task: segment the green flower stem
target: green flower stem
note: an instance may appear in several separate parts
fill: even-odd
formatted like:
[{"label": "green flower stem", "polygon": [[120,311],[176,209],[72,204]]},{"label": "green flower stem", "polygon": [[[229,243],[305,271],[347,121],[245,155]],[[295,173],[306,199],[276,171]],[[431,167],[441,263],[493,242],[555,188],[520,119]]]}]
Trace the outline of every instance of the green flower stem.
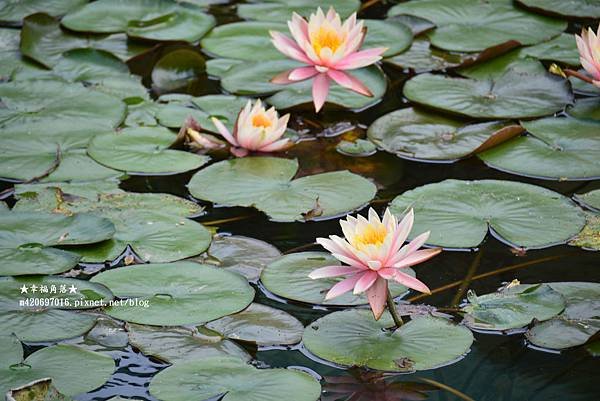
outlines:
[{"label": "green flower stem", "polygon": [[403,325],[403,321],[396,308],[396,304],[395,303],[388,284],[387,293],[387,307],[392,317],[397,328],[401,327]]}]

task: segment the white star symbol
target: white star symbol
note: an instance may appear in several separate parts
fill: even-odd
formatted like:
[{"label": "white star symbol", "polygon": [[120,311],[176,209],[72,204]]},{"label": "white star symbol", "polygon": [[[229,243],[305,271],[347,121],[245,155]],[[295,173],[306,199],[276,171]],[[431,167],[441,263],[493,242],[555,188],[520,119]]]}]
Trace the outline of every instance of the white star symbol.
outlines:
[{"label": "white star symbol", "polygon": [[21,294],[28,293],[28,287],[25,285],[24,285],[19,289],[21,290]]},{"label": "white star symbol", "polygon": [[72,284],[69,288],[69,293],[75,294],[77,292],[77,288]]}]

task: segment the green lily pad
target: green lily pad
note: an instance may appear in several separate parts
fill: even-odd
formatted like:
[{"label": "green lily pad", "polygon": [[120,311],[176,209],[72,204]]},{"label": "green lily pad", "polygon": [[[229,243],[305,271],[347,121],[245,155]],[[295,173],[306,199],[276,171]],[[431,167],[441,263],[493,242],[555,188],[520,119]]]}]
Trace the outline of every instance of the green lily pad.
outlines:
[{"label": "green lily pad", "polygon": [[571,116],[580,119],[595,121],[600,122],[600,97],[591,97],[589,98],[584,98],[576,99],[574,106],[568,108],[566,113]]},{"label": "green lily pad", "polygon": [[592,209],[600,211],[600,188],[599,190],[595,190],[582,194],[576,194],[574,197],[577,201]]},{"label": "green lily pad", "polygon": [[389,58],[385,58],[383,62],[402,68],[411,69],[418,73],[442,70],[459,66],[466,60],[467,55],[463,53],[453,53],[432,47],[429,40],[419,37],[413,41],[409,49],[399,54]]},{"label": "green lily pad", "polygon": [[513,73],[535,76],[548,76],[546,69],[540,61],[532,57],[524,56],[522,49],[516,49],[494,58],[458,69],[458,73],[464,77],[479,80],[489,80],[496,81],[501,79],[509,70]]},{"label": "green lily pad", "polygon": [[164,401],[180,401],[194,399],[208,399],[223,396],[222,401],[278,401],[284,399],[291,401],[315,401],[319,399],[321,392],[321,387],[317,381],[307,373],[298,370],[286,369],[258,369],[237,358],[214,358],[205,359],[176,364],[158,373],[152,380],[150,384],[150,395]]},{"label": "green lily pad", "polygon": [[123,32],[132,37],[161,41],[180,41],[195,42],[207,33],[215,24],[214,17],[203,12],[203,9],[192,4],[166,0],[129,0],[125,2],[117,0],[99,0],[71,12],[62,19],[62,25],[74,31],[104,33]]},{"label": "green lily pad", "polygon": [[303,336],[303,343],[309,351],[320,358],[340,365],[365,367],[378,370],[407,372],[431,369],[448,364],[457,360],[467,353],[473,341],[473,335],[467,328],[453,324],[445,319],[428,316],[416,317],[393,332],[394,323],[387,311],[378,322],[374,320],[370,310],[353,309],[331,313],[308,325]]},{"label": "green lily pad", "polygon": [[139,101],[134,103],[128,104],[128,114],[123,124],[128,127],[149,126],[152,127],[158,125],[155,115],[160,106],[153,101]]},{"label": "green lily pad", "polygon": [[[573,77],[569,77],[570,82],[574,93],[583,95],[588,96],[596,96],[600,95],[600,88],[592,84],[578,78]],[[584,69],[580,69],[578,72],[589,77],[589,75]]]},{"label": "green lily pad", "polygon": [[205,62],[204,57],[197,52],[187,49],[178,49],[167,54],[160,59],[154,66],[151,75],[153,86],[163,91],[173,91],[177,89],[185,87],[198,78],[205,70]]},{"label": "green lily pad", "polygon": [[468,326],[476,329],[491,330],[507,330],[521,328],[530,324],[533,320],[540,321],[548,320],[562,312],[566,305],[564,297],[547,284],[541,284],[532,286],[522,285],[503,289],[498,292],[478,296],[472,291],[468,292],[467,297],[469,304],[462,309],[466,312],[465,321]]},{"label": "green lily pad", "polygon": [[110,356],[84,350],[78,347],[70,345],[57,345],[41,349],[30,355],[23,361],[23,353],[21,345],[14,336],[0,336],[0,393],[5,394],[11,389],[31,382],[38,379],[51,378],[57,390],[66,395],[71,396],[90,391],[102,385],[109,379],[115,368],[115,364]]},{"label": "green lily pad", "polygon": [[529,73],[509,68],[502,76],[495,80],[489,79],[472,79],[454,78],[429,74],[421,74],[409,80],[404,87],[404,95],[411,101],[434,108],[472,117],[489,119],[539,117],[552,114],[563,109],[566,105],[572,103],[573,96],[566,80],[546,73],[542,75]]},{"label": "green lily pad", "polygon": [[406,108],[394,111],[379,118],[368,128],[367,135],[379,148],[404,158],[443,161],[454,161],[472,154],[490,145],[495,144],[518,134],[524,130],[520,126],[508,122],[491,122],[471,124],[467,124],[463,121],[434,114],[411,108]]},{"label": "green lily pad", "polygon": [[589,19],[600,18],[600,4],[595,0],[584,1],[576,0],[516,0],[516,2],[536,12],[566,17],[591,18]]},{"label": "green lily pad", "polygon": [[213,265],[242,275],[252,282],[257,282],[263,269],[270,263],[281,256],[280,251],[272,245],[263,241],[243,236],[226,236],[220,235],[213,238],[208,252],[192,260]]},{"label": "green lily pad", "polygon": [[6,395],[6,401],[72,401],[73,398],[62,395],[52,384],[52,380],[50,379],[43,378],[10,390]]},{"label": "green lily pad", "polygon": [[64,52],[75,49],[84,49],[88,48],[107,51],[124,61],[149,50],[152,46],[141,43],[128,41],[126,34],[75,34],[61,30],[59,21],[44,13],[36,13],[25,18],[21,35],[21,52],[32,59],[50,68],[60,61]]},{"label": "green lily pad", "polygon": [[154,127],[132,127],[113,132],[98,135],[92,139],[88,148],[88,154],[99,163],[117,170],[126,171],[130,174],[175,174],[196,169],[208,162],[209,157],[169,148],[176,140],[176,136],[166,128]]},{"label": "green lily pad", "polygon": [[209,329],[217,332],[230,339],[254,343],[261,346],[284,345],[288,345],[295,344],[301,341],[303,331],[304,327],[300,321],[285,311],[256,303],[252,303],[244,310],[238,313],[220,318],[204,325]]},{"label": "green lily pad", "polygon": [[130,343],[146,355],[155,357],[171,364],[194,360],[202,360],[206,358],[228,356],[234,357],[244,360],[249,360],[250,356],[241,347],[217,334],[207,331],[197,332],[184,328],[174,327],[168,328],[147,326],[128,323],[127,328]]},{"label": "green lily pad", "polygon": [[6,0],[0,7],[0,23],[4,24],[8,23],[11,24],[20,25],[23,19],[29,15],[39,12],[43,12],[53,16],[61,16],[76,8],[80,7],[90,0]]},{"label": "green lily pad", "polygon": [[383,54],[384,58],[390,57],[402,52],[410,47],[413,39],[413,34],[411,28],[403,23],[392,19],[383,20],[367,19],[364,22],[367,32],[361,49],[366,49],[378,47],[384,47],[388,49]]},{"label": "green lily pad", "polygon": [[567,26],[566,22],[530,13],[515,7],[508,1],[464,0],[419,0],[396,5],[389,10],[388,15],[393,16],[405,14],[431,20],[437,28],[428,35],[434,46],[447,50],[467,52],[483,51],[488,48],[513,40],[523,45],[535,44],[550,39],[564,31]]},{"label": "green lily pad", "polygon": [[584,249],[600,251],[600,215],[596,214],[588,213],[587,216],[587,222],[584,228],[574,237],[569,241],[569,245],[580,247]]},{"label": "green lily pad", "polygon": [[36,74],[45,71],[43,69],[21,56],[19,49],[20,45],[20,31],[15,29],[0,28],[0,79],[5,80],[13,80],[16,74],[23,75]]},{"label": "green lily pad", "polygon": [[[254,291],[243,277],[211,266],[188,262],[176,262],[169,264],[154,264],[123,267],[100,273],[92,278],[92,282],[104,284],[120,299],[129,299],[138,305],[127,304],[111,306],[105,309],[106,313],[115,318],[135,323],[155,325],[170,325],[199,324],[241,311],[253,301]],[[147,302],[147,306],[142,305]]]},{"label": "green lily pad", "polygon": [[341,154],[348,156],[357,157],[367,157],[372,155],[376,153],[377,149],[374,143],[368,140],[358,139],[352,142],[344,140],[340,141],[336,146],[336,151]]},{"label": "green lily pad", "polygon": [[[339,265],[339,261],[329,254],[322,252],[302,252],[285,255],[267,266],[261,274],[261,282],[267,290],[278,296],[296,301],[313,304],[334,305],[360,305],[368,303],[364,294],[356,295],[351,292],[329,300],[325,300],[325,295],[330,288],[344,278],[342,277],[313,280],[307,276],[315,269],[326,266]],[[408,290],[405,286],[390,281],[391,294],[395,297],[405,295]],[[412,269],[408,268],[402,271],[414,277],[415,273]]]},{"label": "green lily pad", "polygon": [[107,180],[105,181],[75,182],[69,183],[64,182],[58,183],[40,183],[18,184],[14,185],[14,196],[18,199],[28,199],[17,206],[16,210],[26,210],[21,208],[26,202],[37,203],[39,204],[46,203],[46,208],[40,206],[36,208],[30,205],[27,210],[45,210],[50,211],[56,208],[59,204],[57,199],[57,195],[61,195],[56,191],[57,187],[62,192],[73,196],[85,198],[91,200],[99,197],[100,194],[116,194],[125,193],[119,187],[119,180]]},{"label": "green lily pad", "polygon": [[[269,81],[278,74],[284,71],[301,66],[298,62],[290,60],[273,60],[267,63],[261,61],[247,62],[236,61],[226,69],[222,70],[211,68],[216,63],[223,63],[223,59],[217,59],[208,61],[207,68],[209,73],[213,74],[217,73],[221,79],[221,85],[226,91],[239,95],[275,94],[268,98],[267,102],[278,108],[283,109],[312,102],[312,80],[287,85],[274,84]],[[355,77],[363,82],[373,93],[373,97],[363,96],[333,83],[332,82],[327,100],[330,103],[343,107],[353,109],[361,109],[376,103],[384,94],[387,86],[386,79],[381,70],[376,65],[349,72]]]},{"label": "green lily pad", "polygon": [[194,175],[188,185],[191,194],[197,198],[228,206],[252,206],[262,211],[275,221],[301,221],[316,218],[321,219],[336,216],[359,208],[370,201],[376,193],[375,185],[363,177],[344,171],[331,172],[293,179],[298,169],[298,161],[271,157],[248,157],[240,159],[222,161],[203,169]]},{"label": "green lily pad", "polygon": [[579,54],[574,35],[563,33],[558,36],[546,42],[543,42],[537,45],[523,48],[520,52],[523,56],[527,56],[536,58],[540,60],[546,60],[559,62],[573,66],[580,66],[580,61]]},{"label": "green lily pad", "polygon": [[509,181],[491,180],[465,181],[459,180],[446,180],[441,182],[425,185],[406,192],[395,198],[390,205],[392,212],[400,216],[410,207],[414,208],[415,218],[413,233],[431,232],[427,244],[451,248],[475,248],[482,242],[490,229],[497,239],[513,246],[528,248],[542,248],[565,242],[580,231],[585,223],[585,216],[569,199],[553,191],[533,185]]},{"label": "green lily pad", "polygon": [[66,216],[58,214],[18,212],[0,213],[0,256],[4,262],[0,268],[0,275],[49,274],[60,273],[68,270],[75,266],[80,259],[77,254],[51,247],[60,246],[96,243],[111,238],[115,232],[115,228],[109,220],[101,217],[89,214],[81,214],[70,216]]},{"label": "green lily pad", "polygon": [[523,127],[527,129],[530,135],[515,138],[496,147],[478,155],[488,166],[516,174],[547,179],[570,180],[587,180],[600,177],[600,161],[598,157],[600,150],[600,123],[570,118],[556,118],[551,117],[538,120],[522,122]]},{"label": "green lily pad", "polygon": [[318,4],[311,0],[270,0],[263,2],[256,0],[251,0],[246,4],[240,4],[237,8],[238,17],[245,19],[265,21],[285,22],[291,19],[293,11],[308,19],[311,14],[316,12],[317,7],[321,7],[325,13],[332,6],[343,19],[358,11],[360,6],[360,0],[325,0],[318,3]]},{"label": "green lily pad", "polygon": [[553,289],[563,295],[566,300],[566,307],[564,312],[558,316],[550,320],[535,324],[526,334],[526,338],[534,345],[551,349],[562,349],[574,347],[584,344],[596,333],[600,330],[600,284],[584,282],[563,282],[561,283],[548,283]]},{"label": "green lily pad", "polygon": [[0,279],[0,326],[4,332],[14,333],[20,340],[29,342],[52,341],[79,336],[90,330],[96,322],[96,316],[86,313],[75,313],[68,309],[88,309],[97,307],[113,298],[112,293],[102,286],[76,279],[48,276],[28,276],[16,278],[6,277]]}]

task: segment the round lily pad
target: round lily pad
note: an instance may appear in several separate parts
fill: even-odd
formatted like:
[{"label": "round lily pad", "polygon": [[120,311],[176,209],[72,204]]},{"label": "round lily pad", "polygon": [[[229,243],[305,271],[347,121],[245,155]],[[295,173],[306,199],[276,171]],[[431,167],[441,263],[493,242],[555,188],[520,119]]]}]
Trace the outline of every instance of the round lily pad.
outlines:
[{"label": "round lily pad", "polygon": [[443,49],[455,51],[471,52],[482,51],[488,48],[513,40],[523,45],[535,44],[549,39],[559,34],[567,28],[567,22],[531,13],[515,7],[508,1],[464,0],[421,0],[399,4],[391,8],[388,13],[389,16],[403,15],[411,15],[432,21],[437,27],[429,35],[432,44]]},{"label": "round lily pad", "polygon": [[63,272],[75,266],[80,259],[77,254],[51,247],[60,246],[96,243],[111,238],[115,232],[115,227],[109,220],[95,215],[85,214],[66,216],[60,214],[17,212],[0,213],[0,256],[3,261],[0,271],[0,275],[50,274]]},{"label": "round lily pad", "polygon": [[16,278],[6,277],[0,279],[0,326],[3,332],[14,333],[20,340],[29,342],[52,341],[79,336],[90,330],[96,321],[96,316],[91,314],[68,311],[68,309],[89,309],[97,307],[113,298],[112,293],[103,286],[76,279],[48,276],[28,276]]},{"label": "round lily pad", "polygon": [[160,59],[154,66],[151,75],[153,86],[163,91],[173,91],[179,88],[184,88],[192,82],[197,79],[200,74],[204,73],[205,67],[205,60],[198,52],[187,49],[178,49],[167,54]]},{"label": "round lily pad", "polygon": [[459,66],[464,62],[467,57],[466,54],[450,52],[432,47],[430,41],[424,38],[418,37],[412,43],[409,49],[397,55],[384,59],[383,62],[402,68],[411,69],[418,73],[430,71],[436,71]]},{"label": "round lily pad", "polygon": [[183,3],[170,0],[129,0],[125,2],[118,0],[99,0],[71,12],[62,19],[62,25],[74,31],[104,33],[124,32],[129,36],[151,40],[164,41],[183,41],[194,42],[198,40],[215,25],[214,17],[203,12],[202,8],[189,3]]},{"label": "round lily pad", "polygon": [[412,108],[407,108],[394,111],[379,118],[368,128],[367,135],[379,148],[404,158],[443,161],[454,161],[496,144],[521,133],[523,129],[518,125],[507,122],[491,122],[471,124],[467,124],[463,121],[446,117]]},{"label": "round lily pad", "polygon": [[600,122],[600,97],[591,97],[589,98],[584,98],[576,99],[575,105],[567,109],[567,114],[573,117],[580,119],[595,121]]},{"label": "round lily pad", "polygon": [[281,252],[271,244],[260,240],[243,236],[224,236],[220,235],[213,238],[209,249],[207,253],[193,259],[202,263],[212,264],[219,267],[242,275],[252,282],[256,282],[260,276],[262,270],[271,262],[281,256]]},{"label": "round lily pad", "polygon": [[[104,284],[118,297],[124,300],[123,305],[117,305],[106,308],[106,313],[115,318],[135,323],[167,326],[204,323],[242,310],[253,301],[254,291],[243,277],[218,268],[191,262],[176,262],[169,264],[154,264],[123,267],[100,273],[92,278],[92,282]],[[131,300],[128,304],[127,299]]]},{"label": "round lily pad", "polygon": [[353,309],[331,313],[308,325],[303,336],[303,343],[309,351],[320,358],[341,365],[362,367],[379,370],[409,372],[436,368],[456,361],[468,352],[473,341],[473,334],[465,327],[456,325],[444,319],[428,316],[416,317],[396,330],[390,315],[386,312],[379,321],[375,321],[370,310]]},{"label": "round lily pad", "polygon": [[413,233],[431,232],[427,244],[451,248],[475,248],[482,242],[490,229],[497,239],[513,246],[528,248],[541,248],[566,242],[570,238],[579,232],[585,223],[585,216],[569,199],[557,193],[538,186],[516,182],[495,180],[464,181],[458,180],[446,180],[441,182],[430,184],[405,192],[394,199],[390,205],[392,212],[399,216],[409,208],[414,208],[415,218]]},{"label": "round lily pad", "polygon": [[287,312],[261,304],[256,303],[252,303],[244,310],[238,313],[224,317],[206,324],[207,328],[215,331],[230,339],[254,343],[262,346],[283,345],[296,344],[301,340],[304,327],[301,322]]},{"label": "round lily pad", "polygon": [[523,127],[527,129],[529,135],[517,137],[511,140],[478,155],[489,166],[500,170],[522,175],[548,179],[567,180],[588,180],[600,177],[600,160],[598,156],[600,152],[600,122],[585,121],[572,118],[554,118],[550,117],[538,120],[522,122]]},{"label": "round lily pad", "polygon": [[5,394],[11,389],[41,378],[51,378],[54,385],[61,393],[71,396],[90,391],[102,385],[109,379],[115,368],[114,360],[109,356],[85,350],[75,346],[62,344],[44,348],[31,354],[23,361],[23,353],[21,343],[13,336],[0,336],[0,393]]},{"label": "round lily pad", "polygon": [[222,401],[278,401],[284,399],[291,401],[315,401],[319,399],[321,392],[321,386],[313,377],[302,371],[287,369],[258,369],[237,358],[227,358],[223,357],[192,361],[176,364],[158,373],[153,379],[150,385],[150,394],[158,399],[165,401],[180,401],[194,399],[209,399],[223,396]]},{"label": "round lily pad", "polygon": [[589,208],[600,211],[600,189],[595,190],[582,194],[576,194],[574,197],[577,201]]},{"label": "round lily pad", "polygon": [[[284,71],[301,66],[298,62],[290,60],[273,60],[267,63],[261,61],[245,62],[234,65],[221,73],[221,85],[228,92],[240,95],[251,95],[276,93],[266,100],[277,108],[283,109],[312,102],[312,79],[294,84],[284,85],[271,83],[270,80],[278,74]],[[362,109],[375,103],[382,97],[385,92],[387,84],[385,76],[377,66],[371,66],[366,68],[351,71],[350,74],[365,84],[372,91],[373,97],[363,96],[333,83],[331,85],[327,100],[330,103],[352,109]],[[207,64],[210,73],[210,64],[216,61],[222,62],[222,60],[212,60]]]},{"label": "round lily pad", "polygon": [[563,33],[558,36],[546,42],[543,42],[536,45],[523,48],[520,52],[520,55],[532,57],[542,60],[555,61],[578,67],[580,63],[579,53],[576,45],[575,36],[570,34]]},{"label": "round lily pad", "polygon": [[92,140],[88,148],[88,154],[99,163],[118,170],[126,171],[130,174],[175,174],[199,168],[209,160],[208,156],[198,155],[188,152],[171,149],[168,148],[175,142],[176,136],[166,128],[154,127],[133,127],[96,136]]},{"label": "round lily pad", "polygon": [[590,337],[600,331],[600,284],[588,282],[562,282],[547,284],[562,295],[566,301],[566,307],[563,313],[552,319],[534,325],[526,334],[527,339],[536,346],[553,349],[563,349],[578,346],[586,343]]},{"label": "round lily pad", "polygon": [[367,203],[374,197],[376,190],[374,184],[362,177],[346,171],[331,172],[293,179],[298,169],[298,161],[271,157],[248,157],[240,159],[222,161],[203,169],[194,175],[188,185],[191,194],[197,198],[228,206],[252,206],[262,211],[275,221],[301,221],[316,218],[320,219],[336,216],[359,208]]},{"label": "round lily pad", "polygon": [[26,16],[39,12],[43,12],[53,16],[60,16],[65,14],[71,10],[86,4],[89,0],[8,0],[0,4],[0,22],[4,24],[8,23],[20,25],[22,21]]},{"label": "round lily pad", "polygon": [[516,0],[516,2],[536,12],[567,17],[575,17],[589,19],[600,18],[600,3],[594,0],[540,0]]},{"label": "round lily pad", "polygon": [[194,332],[185,328],[173,327],[169,328],[148,326],[128,323],[127,328],[130,343],[146,355],[155,357],[171,364],[194,360],[204,360],[204,358],[230,356],[249,361],[250,357],[241,347],[213,332],[208,331]]},{"label": "round lily pad", "polygon": [[125,34],[90,35],[74,34],[61,29],[59,21],[44,13],[37,13],[24,18],[21,36],[21,50],[23,54],[49,68],[57,64],[62,58],[64,52],[75,49],[95,49],[107,51],[124,61],[149,50],[152,46],[144,43],[129,41]]},{"label": "round lily pad", "polygon": [[496,119],[501,118],[515,118],[536,117],[549,115],[561,110],[573,101],[573,96],[566,80],[549,74],[533,74],[509,68],[499,79],[471,79],[455,78],[429,74],[421,74],[409,80],[404,87],[404,95],[411,101],[431,107],[476,118]]},{"label": "round lily pad", "polygon": [[469,304],[462,309],[467,313],[465,320],[466,324],[475,329],[492,330],[507,330],[521,328],[530,324],[533,320],[542,321],[548,320],[562,312],[566,305],[564,297],[547,284],[533,285],[521,285],[504,289],[498,292],[478,296],[472,291],[468,292],[467,297]]},{"label": "round lily pad", "polygon": [[399,21],[391,19],[384,20],[366,19],[364,25],[367,31],[363,44],[360,48],[365,49],[380,47],[384,47],[388,49],[383,53],[383,57],[390,57],[399,53],[409,48],[413,38],[413,34],[411,28]]},{"label": "round lily pad", "polygon": [[[314,304],[335,305],[359,305],[366,304],[367,300],[364,294],[356,295],[351,292],[329,300],[325,300],[325,293],[344,277],[313,280],[307,276],[315,269],[326,266],[339,265],[339,261],[327,253],[319,252],[301,252],[283,256],[266,267],[261,275],[261,282],[267,290],[278,296],[297,301]],[[391,294],[396,297],[406,294],[408,290],[406,287],[394,282],[390,282]],[[404,272],[414,277],[416,273],[408,267]]]},{"label": "round lily pad", "polygon": [[291,19],[292,12],[295,12],[306,18],[316,11],[317,6],[322,8],[325,12],[332,6],[344,19],[360,9],[360,0],[326,0],[322,1],[317,4],[312,0],[270,0],[266,2],[262,2],[257,0],[251,0],[246,4],[240,4],[237,8],[238,16],[244,19],[267,21],[285,22]]}]

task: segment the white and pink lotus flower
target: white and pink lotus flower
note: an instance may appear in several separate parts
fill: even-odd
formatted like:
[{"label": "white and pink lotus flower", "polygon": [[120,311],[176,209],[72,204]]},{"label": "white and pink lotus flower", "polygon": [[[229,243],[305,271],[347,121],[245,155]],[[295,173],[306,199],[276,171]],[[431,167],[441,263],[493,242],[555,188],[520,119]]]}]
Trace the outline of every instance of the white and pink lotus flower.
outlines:
[{"label": "white and pink lotus flower", "polygon": [[344,87],[366,96],[373,96],[370,90],[360,81],[344,71],[366,67],[379,61],[386,48],[374,48],[363,50],[359,50],[367,33],[362,21],[357,21],[355,12],[343,24],[340,15],[331,7],[325,16],[320,7],[316,13],[311,15],[308,21],[295,12],[288,24],[293,39],[279,32],[274,31],[270,32],[274,46],[282,53],[291,58],[307,65],[284,72],[273,78],[272,82],[280,84],[289,84],[313,78],[312,95],[315,108],[317,112],[322,108],[329,92],[330,79]]},{"label": "white and pink lotus flower", "polygon": [[425,261],[440,253],[442,249],[419,249],[427,240],[430,233],[426,232],[417,236],[407,245],[403,245],[412,229],[414,218],[413,209],[409,210],[401,222],[387,209],[382,221],[371,207],[367,219],[359,215],[357,218],[350,216],[340,222],[345,238],[333,235],[328,238],[317,238],[317,242],[331,252],[334,257],[348,266],[328,266],[317,269],[309,274],[310,278],[315,279],[344,276],[348,276],[333,286],[326,295],[325,299],[329,300],[352,290],[354,294],[366,293],[370,306],[377,321],[383,314],[387,300],[388,290],[387,280],[393,280],[407,287],[425,293],[430,293],[429,288],[419,280],[401,270]]},{"label": "white and pink lotus flower", "polygon": [[213,117],[212,121],[218,131],[231,145],[230,152],[238,157],[244,157],[250,152],[273,152],[282,151],[292,146],[293,142],[288,138],[282,138],[286,130],[290,115],[289,114],[279,117],[277,112],[274,107],[266,110],[259,98],[254,102],[254,106],[249,99],[246,105],[240,112],[235,123],[233,133],[230,132],[221,121]]},{"label": "white and pink lotus flower", "polygon": [[600,26],[596,34],[591,28],[582,30],[581,36],[575,35],[577,45],[580,55],[580,61],[583,67],[591,77],[591,83],[600,88]]}]

